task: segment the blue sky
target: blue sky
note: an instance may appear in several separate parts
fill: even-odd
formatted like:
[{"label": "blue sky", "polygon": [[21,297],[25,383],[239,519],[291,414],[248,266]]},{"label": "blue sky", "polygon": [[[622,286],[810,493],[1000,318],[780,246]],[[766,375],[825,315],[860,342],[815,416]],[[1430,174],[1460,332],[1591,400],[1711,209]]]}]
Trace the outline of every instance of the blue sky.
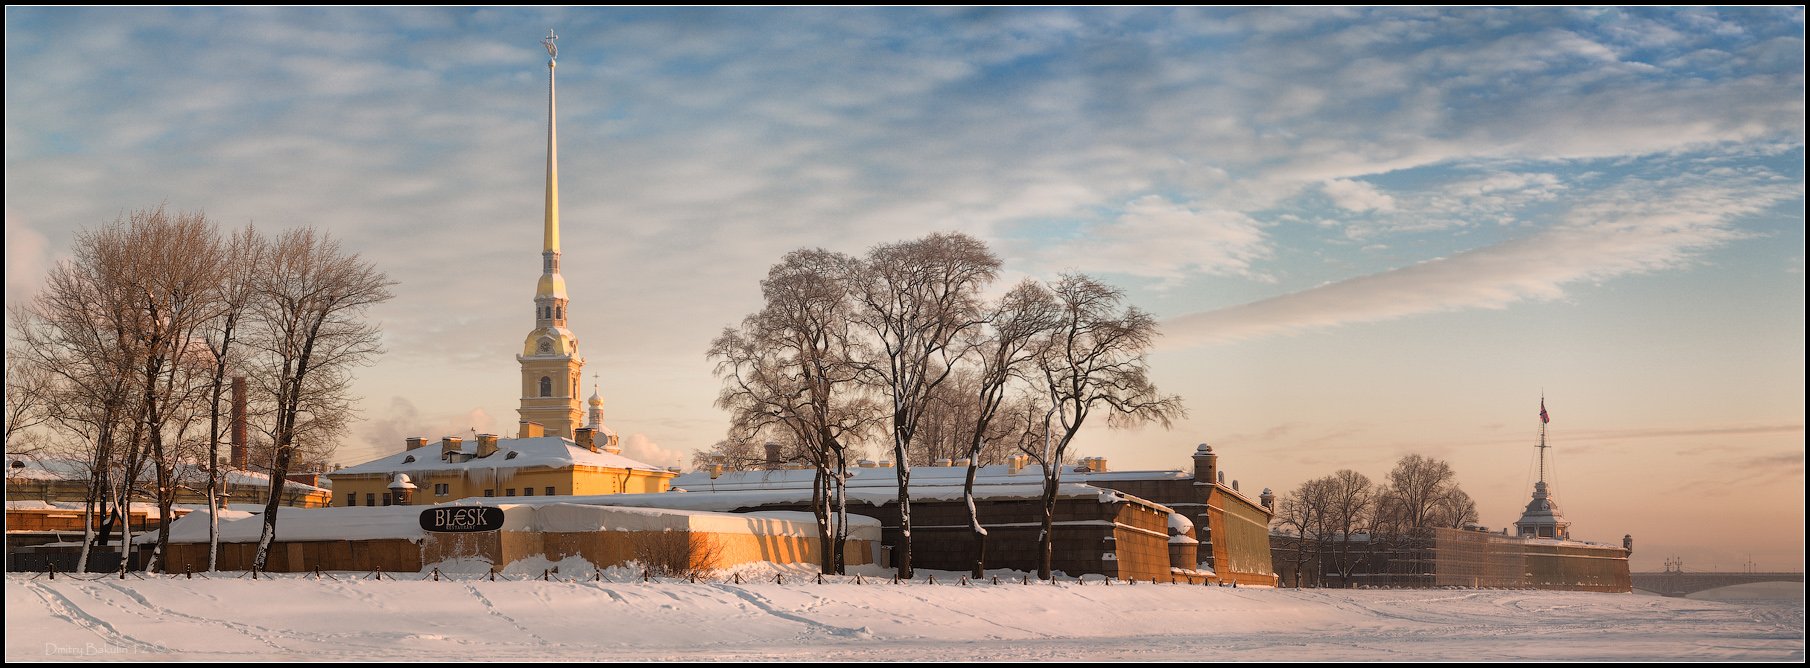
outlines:
[{"label": "blue sky", "polygon": [[[1156,378],[1193,410],[1176,431],[1092,432],[1083,448],[1120,466],[1181,467],[1194,442],[1213,441],[1248,482],[1281,490],[1344,466],[1380,476],[1397,456],[1414,450],[1452,459],[1492,526],[1510,523],[1526,497],[1536,401],[1546,391],[1561,459],[1557,490],[1583,536],[1609,541],[1634,532],[1653,564],[1675,552],[1696,563],[1803,560],[1803,9],[1706,9],[114,9],[8,8],[6,29],[7,303],[27,298],[77,230],[162,201],[233,224],[324,226],[400,281],[397,300],[381,309],[389,353],[360,378],[366,416],[341,451],[349,464],[398,447],[403,436],[506,428],[515,421],[515,346],[528,327],[538,255],[546,77],[539,37],[559,30],[562,234],[574,325],[632,453],[666,465],[722,436],[705,348],[712,335],[756,306],[758,277],[787,250],[808,245],[858,253],[872,244],[956,228],[988,240],[1008,263],[1001,285],[1075,269],[1104,276],[1166,321]],[[1728,502],[1658,514],[1654,509],[1692,484]]]}]

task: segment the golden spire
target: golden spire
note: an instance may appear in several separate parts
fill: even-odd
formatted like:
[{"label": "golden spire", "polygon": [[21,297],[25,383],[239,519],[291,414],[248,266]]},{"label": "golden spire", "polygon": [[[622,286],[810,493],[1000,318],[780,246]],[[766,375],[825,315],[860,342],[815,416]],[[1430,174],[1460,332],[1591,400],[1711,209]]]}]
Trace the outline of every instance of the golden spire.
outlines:
[{"label": "golden spire", "polygon": [[557,50],[555,43],[557,36],[550,29],[549,36],[541,41],[549,53],[549,90],[548,141],[546,177],[544,253],[559,254],[558,170],[557,165],[556,100],[555,74]]}]

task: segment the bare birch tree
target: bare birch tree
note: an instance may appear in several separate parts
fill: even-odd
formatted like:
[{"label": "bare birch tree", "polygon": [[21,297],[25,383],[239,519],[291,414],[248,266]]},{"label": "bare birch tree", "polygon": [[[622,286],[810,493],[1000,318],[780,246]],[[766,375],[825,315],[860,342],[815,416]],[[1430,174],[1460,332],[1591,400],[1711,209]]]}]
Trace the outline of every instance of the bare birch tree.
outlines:
[{"label": "bare birch tree", "polygon": [[287,475],[298,437],[314,420],[343,425],[343,416],[351,410],[350,369],[370,362],[381,351],[378,325],[365,319],[369,308],[391,298],[392,280],[356,254],[343,252],[336,241],[308,227],[284,233],[270,246],[267,263],[255,278],[257,296],[250,310],[256,329],[248,338],[257,375],[271,385],[274,412],[270,431],[274,456],[269,476],[269,493],[253,569],[263,570],[267,564]]}]

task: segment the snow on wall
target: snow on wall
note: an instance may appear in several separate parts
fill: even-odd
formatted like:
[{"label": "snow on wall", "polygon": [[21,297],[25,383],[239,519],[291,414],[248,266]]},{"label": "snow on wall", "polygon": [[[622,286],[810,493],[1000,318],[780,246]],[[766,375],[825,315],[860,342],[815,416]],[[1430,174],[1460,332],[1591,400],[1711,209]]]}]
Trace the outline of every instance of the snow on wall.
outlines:
[{"label": "snow on wall", "polygon": [[[729,513],[635,507],[618,507],[568,502],[573,496],[533,503],[484,504],[501,508],[506,516],[501,531],[585,532],[590,531],[655,531],[672,530],[736,534],[806,537],[817,536],[815,520],[811,513],[791,512]],[[418,524],[422,512],[433,508],[478,504],[465,503],[430,506],[333,507],[312,509],[285,509],[278,514],[276,540],[291,542],[387,539],[420,540],[428,535]],[[262,530],[262,516],[224,511],[218,526],[222,543],[257,542]],[[208,515],[202,509],[171,524],[171,541],[179,543],[202,543],[207,541]],[[852,538],[876,541],[880,540],[880,521],[851,514],[849,524]]]}]

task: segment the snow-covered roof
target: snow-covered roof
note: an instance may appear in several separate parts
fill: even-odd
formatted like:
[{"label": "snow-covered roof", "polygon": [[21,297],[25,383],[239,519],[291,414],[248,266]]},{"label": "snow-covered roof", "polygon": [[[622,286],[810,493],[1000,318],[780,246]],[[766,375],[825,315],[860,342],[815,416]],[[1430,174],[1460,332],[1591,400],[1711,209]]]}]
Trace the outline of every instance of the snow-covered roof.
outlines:
[{"label": "snow-covered roof", "polygon": [[[765,489],[746,488],[714,491],[699,486],[661,493],[568,497],[602,505],[653,507],[722,511],[770,505],[811,503],[812,493],[807,477],[804,485],[786,485]],[[1041,481],[1028,480],[1009,484],[976,484],[976,498],[993,499],[1036,499],[1042,497]],[[914,474],[911,487],[912,501],[953,501],[963,499],[963,487],[934,481],[920,481]],[[1063,483],[1058,487],[1057,498],[1094,499],[1102,503],[1112,503],[1134,498],[1116,491],[1078,483]],[[849,503],[880,506],[897,500],[897,487],[868,485],[848,487]],[[1137,501],[1169,512],[1167,508],[1142,499]]]},{"label": "snow-covered roof", "polygon": [[[666,472],[664,468],[648,464],[617,454],[591,451],[566,438],[554,436],[528,438],[505,438],[497,440],[497,451],[488,456],[461,461],[443,461],[439,443],[431,442],[422,447],[393,454],[333,472],[329,475],[386,474],[405,472],[418,479],[422,474],[444,472],[458,473],[477,470],[512,469],[535,467],[559,468],[575,465]],[[461,452],[476,454],[476,441],[467,441],[461,444]]]},{"label": "snow-covered roof", "polygon": [[[698,471],[682,475],[672,480],[672,486],[690,491],[719,491],[810,487],[815,475],[814,469],[729,471],[712,480],[708,471]],[[1193,476],[1178,470],[1146,470],[1091,472],[1074,471],[1072,465],[1061,473],[1062,482],[1075,482],[1133,480],[1190,480]],[[976,472],[976,485],[999,485],[1040,484],[1044,468],[1034,464],[1012,472],[1010,467],[1003,465],[982,466]],[[966,466],[939,467],[916,466],[910,469],[912,486],[963,486],[967,472]],[[897,469],[890,467],[861,468],[851,467],[847,486],[852,489],[874,487],[897,488]]]},{"label": "snow-covered roof", "polygon": [[[88,463],[70,459],[27,457],[8,455],[7,479],[54,481],[63,480],[86,481],[88,477]],[[269,486],[269,476],[265,473],[243,470],[229,469],[223,471],[226,485],[237,486]],[[174,473],[180,485],[205,487],[208,473],[195,462],[183,462],[176,465]],[[291,491],[330,491],[324,488],[293,481],[285,481],[285,489]],[[155,472],[148,463],[138,477],[141,483],[151,483],[155,481]],[[23,465],[14,467],[14,461]]]}]

